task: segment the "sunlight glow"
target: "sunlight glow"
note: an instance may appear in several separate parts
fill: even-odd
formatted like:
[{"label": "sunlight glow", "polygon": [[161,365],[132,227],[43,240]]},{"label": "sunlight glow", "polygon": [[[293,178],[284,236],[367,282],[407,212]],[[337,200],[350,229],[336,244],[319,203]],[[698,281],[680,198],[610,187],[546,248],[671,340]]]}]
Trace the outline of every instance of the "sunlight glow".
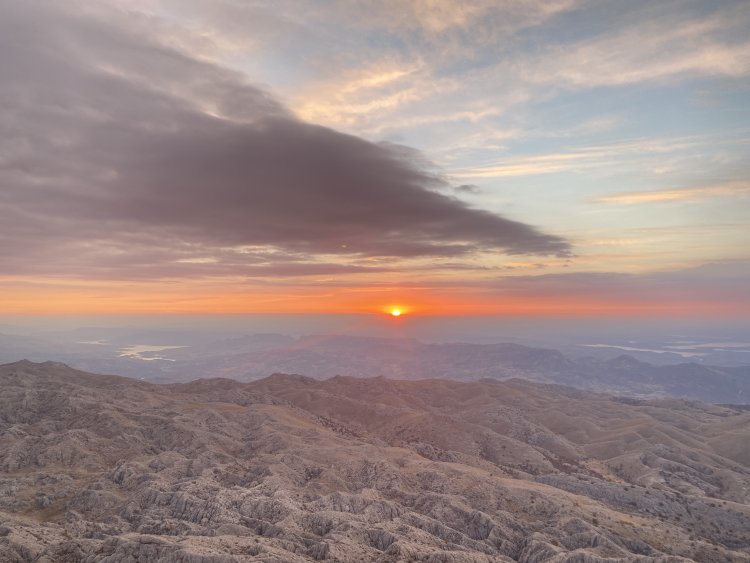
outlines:
[{"label": "sunlight glow", "polygon": [[393,317],[398,317],[402,314],[401,310],[397,309],[392,309],[390,313]]}]

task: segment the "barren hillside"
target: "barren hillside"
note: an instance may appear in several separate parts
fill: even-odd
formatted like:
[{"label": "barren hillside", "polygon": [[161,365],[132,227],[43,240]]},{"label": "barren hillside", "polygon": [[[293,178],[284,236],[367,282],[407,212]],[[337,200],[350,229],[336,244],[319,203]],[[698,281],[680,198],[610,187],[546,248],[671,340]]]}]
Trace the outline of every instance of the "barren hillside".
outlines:
[{"label": "barren hillside", "polygon": [[0,367],[0,561],[206,562],[257,561],[411,561],[448,562],[750,561],[750,411],[677,400],[636,401],[516,380],[461,383],[441,380],[401,381],[336,377],[323,381],[281,374],[250,383],[219,379],[160,386],[119,377],[86,374],[56,363],[17,362]]}]

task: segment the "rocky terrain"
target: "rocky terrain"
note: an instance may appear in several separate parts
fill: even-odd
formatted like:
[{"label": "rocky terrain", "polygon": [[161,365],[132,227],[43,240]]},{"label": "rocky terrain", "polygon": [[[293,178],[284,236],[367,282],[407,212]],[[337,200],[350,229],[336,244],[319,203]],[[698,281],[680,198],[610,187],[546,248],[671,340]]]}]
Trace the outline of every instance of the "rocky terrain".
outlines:
[{"label": "rocky terrain", "polygon": [[519,380],[458,382],[443,380],[404,381],[339,377],[320,380],[300,376],[276,375],[248,383],[219,378],[165,385],[79,372],[62,364],[21,362],[0,366],[0,562],[171,562],[190,563],[330,561],[463,563],[515,561],[529,563],[666,562],[750,562],[750,409],[669,399],[632,399]]}]

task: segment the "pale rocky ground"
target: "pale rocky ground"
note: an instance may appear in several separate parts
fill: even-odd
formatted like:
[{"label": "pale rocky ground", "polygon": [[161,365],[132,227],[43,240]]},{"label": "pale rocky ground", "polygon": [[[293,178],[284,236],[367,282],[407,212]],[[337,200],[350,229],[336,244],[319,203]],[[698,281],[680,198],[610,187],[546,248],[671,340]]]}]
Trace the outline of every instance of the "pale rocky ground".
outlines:
[{"label": "pale rocky ground", "polygon": [[119,377],[90,375],[56,363],[23,362],[0,366],[0,562],[173,562],[188,563],[332,561],[458,563],[508,561],[539,563],[750,561],[750,410],[674,400],[637,401],[515,380],[500,382],[402,381],[338,377],[323,381],[281,374],[250,383],[219,379],[169,385],[155,385]]}]

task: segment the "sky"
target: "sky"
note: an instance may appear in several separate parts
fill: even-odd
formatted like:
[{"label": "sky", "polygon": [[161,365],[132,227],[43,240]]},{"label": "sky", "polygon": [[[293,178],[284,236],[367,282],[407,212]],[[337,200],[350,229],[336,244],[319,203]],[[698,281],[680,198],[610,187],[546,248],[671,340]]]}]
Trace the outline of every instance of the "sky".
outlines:
[{"label": "sky", "polygon": [[750,6],[746,1],[424,0],[354,1],[129,0],[52,2],[0,0],[0,315],[101,314],[382,314],[397,306],[407,315],[506,315],[748,318],[750,307]]}]

